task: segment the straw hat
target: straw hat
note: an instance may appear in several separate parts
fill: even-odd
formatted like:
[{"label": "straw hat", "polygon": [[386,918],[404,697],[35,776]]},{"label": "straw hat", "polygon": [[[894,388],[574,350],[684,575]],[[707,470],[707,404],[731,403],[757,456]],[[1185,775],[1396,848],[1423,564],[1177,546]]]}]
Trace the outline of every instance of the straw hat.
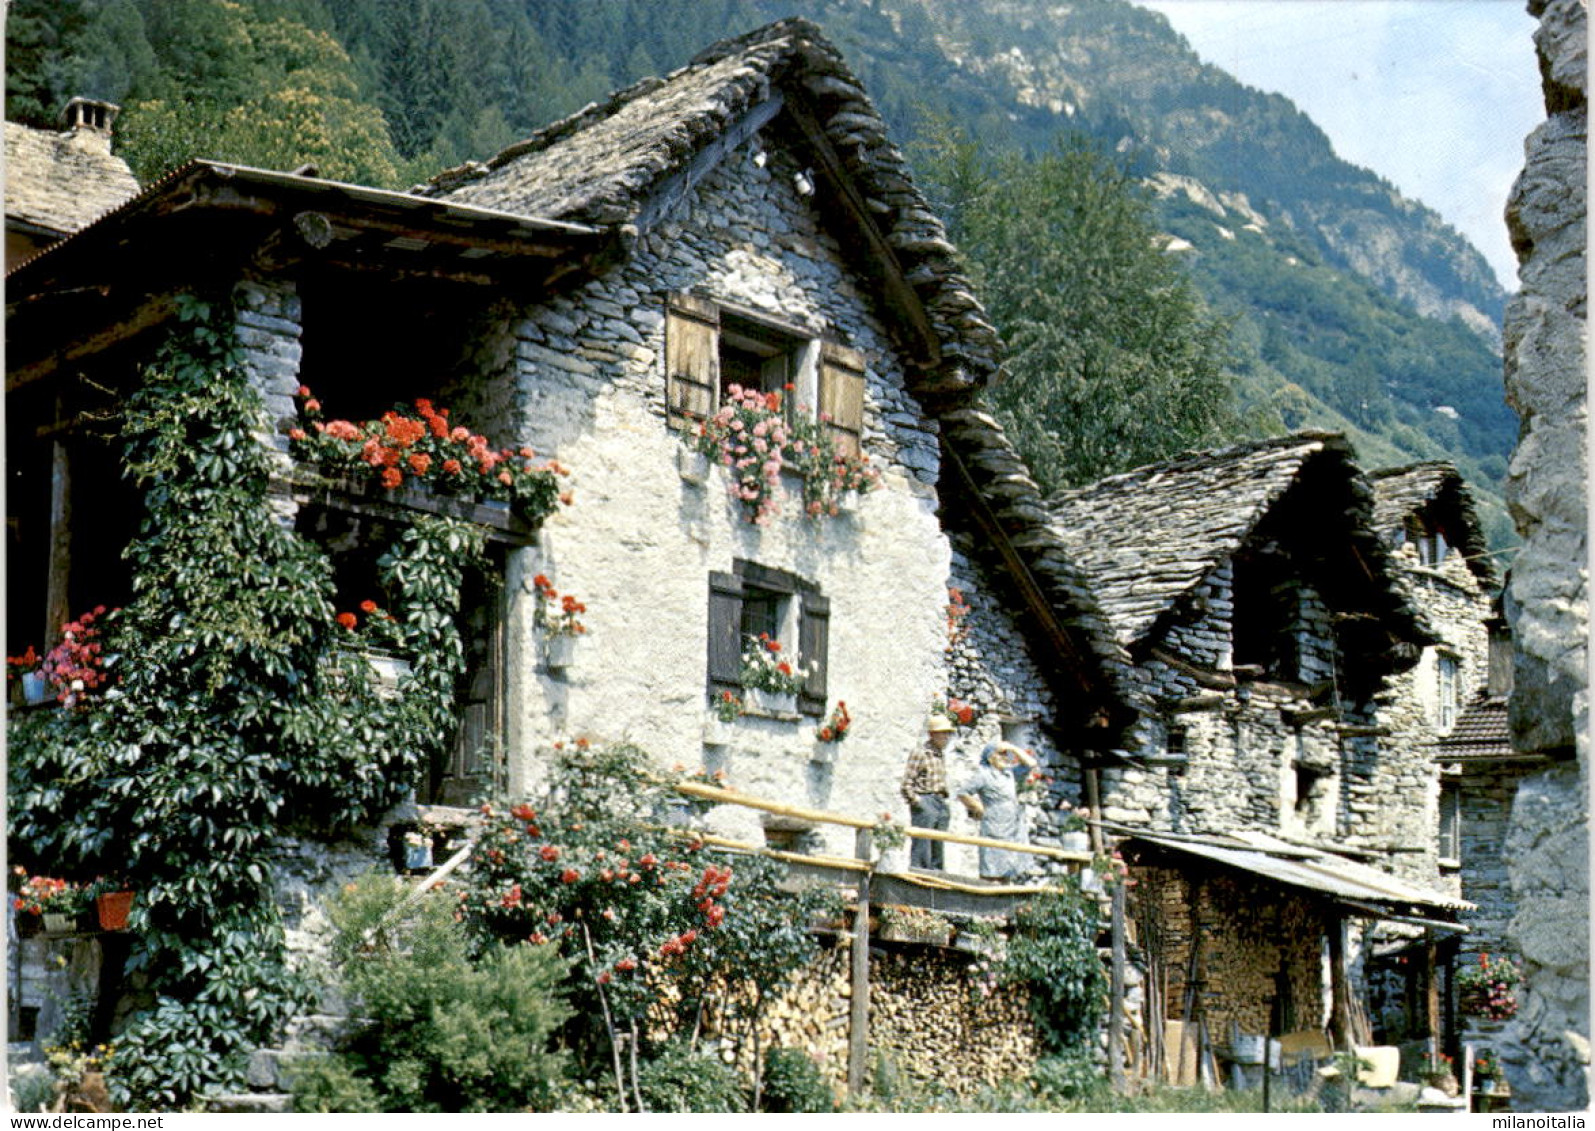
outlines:
[{"label": "straw hat", "polygon": [[956,728],[952,721],[944,715],[939,713],[932,716],[927,725],[927,731],[932,733],[941,732],[953,732]]}]

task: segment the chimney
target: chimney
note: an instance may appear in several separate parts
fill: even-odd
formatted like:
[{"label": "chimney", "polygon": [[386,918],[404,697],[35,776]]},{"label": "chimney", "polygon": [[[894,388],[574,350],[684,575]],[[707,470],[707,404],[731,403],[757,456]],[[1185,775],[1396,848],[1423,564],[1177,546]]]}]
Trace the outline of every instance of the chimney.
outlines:
[{"label": "chimney", "polygon": [[112,125],[121,107],[110,102],[74,97],[67,104],[62,115],[63,124],[75,142],[96,148],[108,154],[111,148]]}]

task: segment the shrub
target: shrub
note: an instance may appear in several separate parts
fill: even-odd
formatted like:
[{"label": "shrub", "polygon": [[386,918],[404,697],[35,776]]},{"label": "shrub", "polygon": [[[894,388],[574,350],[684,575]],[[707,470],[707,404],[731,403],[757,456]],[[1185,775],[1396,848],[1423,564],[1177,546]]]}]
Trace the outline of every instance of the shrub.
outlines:
[{"label": "shrub", "polygon": [[1097,905],[1070,879],[1017,910],[1014,931],[999,973],[1004,984],[1023,984],[1029,991],[1030,1008],[1045,1052],[1050,1055],[1065,1054],[1088,1043],[1094,1036],[1103,1010],[1108,982],[1095,946],[1100,914]]},{"label": "shrub", "polygon": [[830,1113],[835,1111],[834,1095],[815,1062],[802,1050],[790,1048],[775,1048],[770,1050],[765,1060],[762,1111],[782,1113]]},{"label": "shrub", "polygon": [[746,1112],[748,1105],[741,1080],[735,1070],[717,1058],[692,1051],[687,1043],[678,1039],[666,1042],[642,1068],[637,1081],[646,1110],[653,1112]]},{"label": "shrub", "polygon": [[303,1110],[338,1110],[323,1106],[338,1103],[389,1111],[514,1111],[549,1108],[558,1100],[565,1071],[564,1056],[551,1048],[554,1034],[570,1014],[558,992],[566,967],[548,947],[487,945],[473,960],[465,931],[455,920],[456,898],[439,891],[401,907],[404,890],[389,876],[372,873],[347,889],[328,910],[338,933],[333,949],[340,982],[360,1017],[330,1061],[305,1066],[295,1081],[295,1103]]}]

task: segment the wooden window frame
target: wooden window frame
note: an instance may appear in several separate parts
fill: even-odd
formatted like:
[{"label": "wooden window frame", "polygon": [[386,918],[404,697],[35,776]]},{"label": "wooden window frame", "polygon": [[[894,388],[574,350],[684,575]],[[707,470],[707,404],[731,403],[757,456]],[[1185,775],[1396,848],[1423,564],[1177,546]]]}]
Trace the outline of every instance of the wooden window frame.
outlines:
[{"label": "wooden window frame", "polygon": [[775,594],[792,604],[788,620],[793,626],[781,643],[795,649],[799,665],[813,665],[797,698],[800,715],[822,717],[827,701],[830,602],[813,583],[791,572],[737,559],[731,571],[713,571],[709,574],[707,688],[711,701],[723,691],[741,693],[742,603],[749,590]]},{"label": "wooden window frame", "polygon": [[790,346],[768,355],[787,359],[783,384],[794,384],[793,394],[783,399],[790,411],[799,404],[810,405],[817,421],[823,423],[840,453],[856,457],[862,456],[868,364],[864,353],[823,337],[820,332],[735,304],[680,292],[667,298],[665,366],[667,420],[673,427],[688,429],[717,410],[722,402],[723,334],[731,326],[743,340],[778,339]]}]

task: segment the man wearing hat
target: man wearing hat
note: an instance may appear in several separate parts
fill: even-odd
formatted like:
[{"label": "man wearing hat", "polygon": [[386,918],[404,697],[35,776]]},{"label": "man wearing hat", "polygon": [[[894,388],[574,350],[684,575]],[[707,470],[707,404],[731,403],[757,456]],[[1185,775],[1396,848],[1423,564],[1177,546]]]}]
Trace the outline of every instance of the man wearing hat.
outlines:
[{"label": "man wearing hat", "polygon": [[[950,719],[938,712],[928,722],[926,744],[909,757],[902,784],[902,794],[909,806],[911,826],[945,831],[949,826],[948,789],[944,753],[955,727]],[[943,868],[943,841],[913,837],[911,844],[910,867],[938,871]]]}]

